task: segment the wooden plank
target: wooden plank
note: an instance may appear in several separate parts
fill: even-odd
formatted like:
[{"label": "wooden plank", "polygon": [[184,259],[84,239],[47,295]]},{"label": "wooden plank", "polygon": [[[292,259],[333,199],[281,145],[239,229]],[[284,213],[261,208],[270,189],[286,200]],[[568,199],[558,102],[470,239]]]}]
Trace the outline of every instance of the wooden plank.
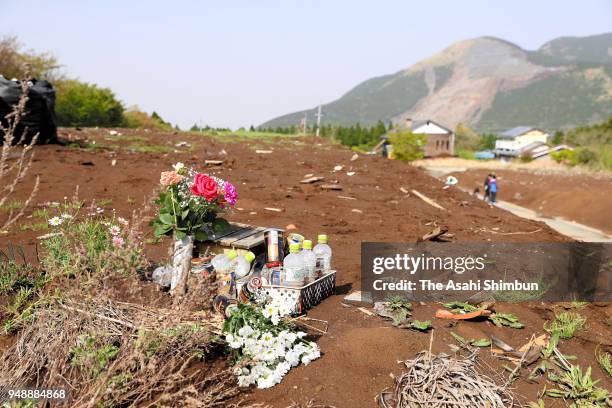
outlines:
[{"label": "wooden plank", "polygon": [[247,237],[254,234],[258,232],[255,228],[251,227],[239,230],[232,234],[225,236],[216,242],[222,246],[232,246],[234,242]]},{"label": "wooden plank", "polygon": [[216,234],[212,237],[211,238],[212,241],[216,242],[220,239],[242,229],[249,227],[249,226],[245,224],[231,223],[229,228],[228,229]]},{"label": "wooden plank", "polygon": [[311,184],[320,181],[324,179],[324,177],[318,176],[310,176],[312,177],[308,177],[300,181],[301,184]]},{"label": "wooden plank", "polygon": [[325,184],[320,186],[320,188],[323,190],[342,190],[342,186],[338,184]]},{"label": "wooden plank", "polygon": [[438,204],[434,201],[428,197],[421,193],[416,190],[412,189],[412,193],[428,204],[436,208],[443,210],[445,210],[445,208]]},{"label": "wooden plank", "polygon": [[260,228],[262,229],[256,231],[252,234],[246,237],[236,241],[232,243],[233,247],[241,249],[250,249],[255,247],[264,243],[264,233],[263,235],[264,228]]}]

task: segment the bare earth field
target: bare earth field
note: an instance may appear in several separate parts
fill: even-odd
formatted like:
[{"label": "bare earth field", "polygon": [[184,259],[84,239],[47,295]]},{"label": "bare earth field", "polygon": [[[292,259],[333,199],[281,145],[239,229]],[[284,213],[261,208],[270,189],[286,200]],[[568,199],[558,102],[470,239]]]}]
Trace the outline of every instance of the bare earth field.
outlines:
[{"label": "bare earth field", "polygon": [[[612,175],[600,174],[576,174],[568,172],[548,172],[529,170],[495,170],[499,183],[500,192],[498,194],[499,199],[511,202],[531,209],[545,217],[560,217],[602,230],[608,234],[612,233]],[[454,174],[458,179],[461,186],[470,189],[483,184],[484,179],[489,171],[472,169],[465,172],[459,172]]]},{"label": "bare earth field", "polygon": [[[383,388],[394,386],[390,375],[402,372],[397,360],[406,360],[429,346],[429,334],[393,328],[389,322],[341,304],[345,295],[360,286],[360,242],[365,241],[412,242],[437,226],[446,227],[460,242],[561,242],[570,240],[540,223],[519,218],[507,212],[491,207],[456,188],[442,189],[444,184],[412,166],[396,161],[363,156],[352,162],[353,151],[314,138],[252,139],[206,137],[195,135],[148,132],[119,129],[123,136],[110,136],[107,129],[61,129],[60,137],[74,141],[74,146],[41,146],[36,148],[36,158],[28,179],[40,174],[41,185],[36,202],[61,201],[73,195],[78,184],[80,198],[86,201],[94,200],[123,217],[140,208],[158,186],[160,171],[179,161],[234,182],[239,192],[238,208],[228,216],[229,220],[279,228],[292,223],[309,238],[322,231],[329,234],[335,268],[338,272],[337,293],[309,312],[309,316],[329,321],[329,332],[317,339],[324,356],[309,365],[292,369],[282,383],[268,390],[247,391],[244,399],[283,408],[294,402],[305,404],[311,400],[339,407],[375,407],[375,397]],[[434,329],[433,351],[451,353],[448,344],[456,343],[449,334],[451,330],[467,338],[480,338],[492,334],[517,347],[527,342],[533,334],[542,334],[544,321],[551,319],[564,305],[535,303],[497,305],[498,311],[515,313],[526,327],[521,330],[495,327],[487,321],[462,321],[451,328],[448,322],[432,318],[437,304],[414,304],[414,317],[421,320],[433,319]],[[612,308],[608,305],[590,305],[578,312],[587,317],[588,329],[561,343],[560,351],[576,355],[581,366],[593,368],[594,378],[601,379],[600,386],[612,390],[612,382],[595,362],[594,349],[600,343],[605,350],[612,346],[611,323]],[[512,201],[516,193],[523,195],[516,203],[527,206],[560,201],[559,208],[569,207],[569,196],[544,195],[539,185],[545,185],[535,173],[519,177],[500,171],[500,199]],[[46,233],[45,220],[30,216],[32,209],[28,209],[28,216],[0,238],[0,248],[10,241],[34,247],[38,236]],[[611,195],[609,184],[576,180],[573,189],[594,188],[585,202],[604,211]],[[515,384],[515,391],[527,401],[535,401],[545,383],[532,384],[520,379]],[[298,183],[307,173],[325,177],[325,182],[341,184],[343,191],[326,191],[317,186]],[[152,259],[160,261],[167,255],[170,240],[155,243],[152,239],[146,248]],[[167,294],[157,291],[153,283],[143,283],[147,288],[139,301],[144,303],[161,302]],[[399,188],[418,190],[445,207],[445,211],[430,206],[411,193],[405,194]],[[610,220],[603,214],[582,222],[612,231]],[[464,186],[469,186],[482,176],[480,170],[456,175]],[[488,349],[481,349],[480,357],[503,374],[502,362],[491,357]],[[205,166],[205,160],[224,160],[221,166]],[[547,406],[564,406],[560,400],[547,400]],[[272,154],[256,154],[257,149],[273,150]],[[186,141],[190,146],[174,147],[180,141]],[[269,212],[266,207],[281,208],[281,212]],[[10,343],[11,338],[2,338],[0,345]],[[25,188],[15,198],[25,199]],[[343,165],[343,170],[334,172],[335,165]],[[146,238],[152,238],[151,231],[146,231]],[[568,183],[553,178],[559,185]]]}]

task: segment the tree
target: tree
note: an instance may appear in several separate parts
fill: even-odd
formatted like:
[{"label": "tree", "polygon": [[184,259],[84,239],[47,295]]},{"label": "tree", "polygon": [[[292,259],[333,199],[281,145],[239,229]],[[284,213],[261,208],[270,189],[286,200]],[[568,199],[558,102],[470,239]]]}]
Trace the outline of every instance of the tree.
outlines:
[{"label": "tree", "polygon": [[25,51],[22,50],[22,44],[13,36],[0,37],[0,74],[9,79],[16,78],[21,79],[25,78],[26,73],[32,78],[52,80],[59,78],[57,70],[60,66],[55,57],[47,53],[37,53],[31,50]]},{"label": "tree", "polygon": [[121,102],[117,100],[113,92],[107,88],[100,88],[96,85],[82,82],[72,79],[56,82],[57,95],[56,102],[56,113],[58,125],[62,126],[79,127],[95,126],[108,127],[121,126],[124,122],[123,118],[124,108]]},{"label": "tree", "polygon": [[415,134],[408,130],[404,131],[393,132],[389,134],[389,140],[393,148],[392,153],[393,157],[399,160],[406,161],[412,161],[420,159],[424,157],[424,147],[427,141],[427,136],[422,134]]}]

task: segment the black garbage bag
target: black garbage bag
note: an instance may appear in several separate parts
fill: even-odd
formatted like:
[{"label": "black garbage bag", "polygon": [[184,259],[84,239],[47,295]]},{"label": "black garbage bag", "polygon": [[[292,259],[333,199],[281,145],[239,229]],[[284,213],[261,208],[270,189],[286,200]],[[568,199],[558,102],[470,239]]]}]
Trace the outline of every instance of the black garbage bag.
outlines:
[{"label": "black garbage bag", "polygon": [[[31,79],[28,95],[29,99],[26,105],[26,114],[22,118],[16,130],[16,138],[21,137],[23,130],[27,128],[27,132],[20,142],[29,144],[36,133],[40,133],[37,140],[37,144],[58,143],[55,110],[55,90],[49,81]],[[17,104],[22,93],[21,83],[16,81],[9,80],[0,75],[0,119],[5,126],[6,124],[6,115],[12,112],[13,106]],[[4,141],[4,134],[0,130],[0,142]]]}]

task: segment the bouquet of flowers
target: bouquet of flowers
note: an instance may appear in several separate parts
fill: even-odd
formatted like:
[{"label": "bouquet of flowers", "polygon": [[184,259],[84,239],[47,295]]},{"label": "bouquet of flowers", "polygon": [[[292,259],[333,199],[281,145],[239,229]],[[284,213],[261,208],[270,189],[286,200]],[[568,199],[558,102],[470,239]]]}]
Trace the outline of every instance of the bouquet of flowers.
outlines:
[{"label": "bouquet of flowers", "polygon": [[227,221],[218,217],[218,214],[235,205],[237,200],[237,193],[233,184],[217,177],[197,172],[184,166],[184,164],[179,162],[173,165],[173,171],[165,171],[161,173],[160,184],[166,188],[159,195],[155,203],[159,205],[159,212],[157,217],[151,221],[156,237],[173,234],[178,241],[192,234],[199,241],[205,241],[208,237],[207,232],[218,232],[228,227]]},{"label": "bouquet of flowers", "polygon": [[301,363],[306,365],[321,356],[318,344],[305,339],[306,333],[296,330],[294,326],[279,318],[289,316],[290,310],[283,306],[283,302],[273,299],[262,309],[261,305],[247,304],[239,304],[224,325],[225,339],[232,351],[237,363],[233,372],[237,377],[239,386],[244,387],[256,384],[258,388],[269,388],[279,383],[292,367],[296,367]]}]

